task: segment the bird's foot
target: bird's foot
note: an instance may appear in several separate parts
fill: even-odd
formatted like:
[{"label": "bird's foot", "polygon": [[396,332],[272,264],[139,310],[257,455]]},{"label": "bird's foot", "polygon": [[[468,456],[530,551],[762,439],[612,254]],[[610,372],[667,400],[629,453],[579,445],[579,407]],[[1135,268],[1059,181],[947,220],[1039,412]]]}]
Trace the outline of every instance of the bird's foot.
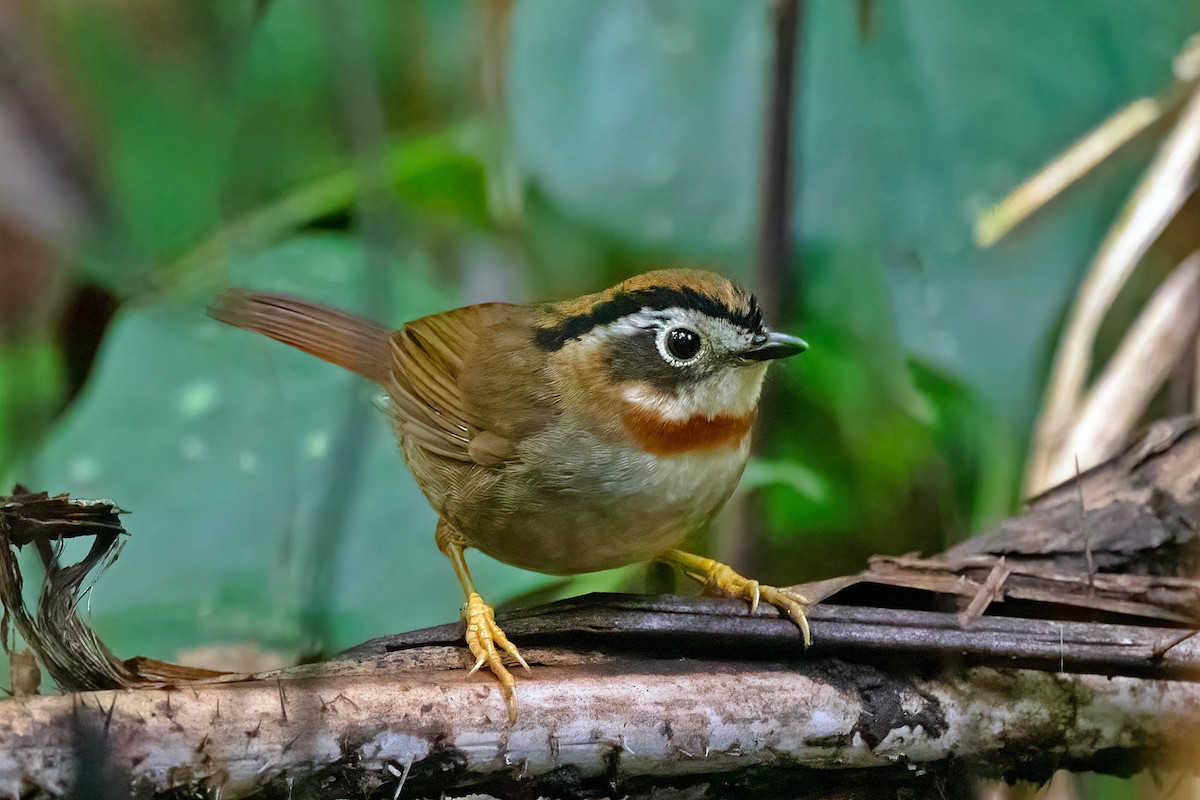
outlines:
[{"label": "bird's foot", "polygon": [[464,614],[466,621],[466,642],[471,652],[477,659],[471,674],[486,664],[500,684],[507,705],[510,724],[517,721],[517,704],[515,694],[515,680],[505,665],[503,656],[507,655],[511,660],[530,671],[529,666],[495,621],[492,607],[483,602],[479,594],[471,591]]},{"label": "bird's foot", "polygon": [[702,584],[707,591],[724,596],[747,600],[750,604],[752,613],[757,610],[760,601],[770,604],[784,612],[801,630],[805,647],[811,644],[810,628],[804,609],[809,600],[795,590],[766,585],[744,577],[728,566],[715,560],[678,551],[674,551],[664,556],[664,560],[678,564],[688,575]]}]

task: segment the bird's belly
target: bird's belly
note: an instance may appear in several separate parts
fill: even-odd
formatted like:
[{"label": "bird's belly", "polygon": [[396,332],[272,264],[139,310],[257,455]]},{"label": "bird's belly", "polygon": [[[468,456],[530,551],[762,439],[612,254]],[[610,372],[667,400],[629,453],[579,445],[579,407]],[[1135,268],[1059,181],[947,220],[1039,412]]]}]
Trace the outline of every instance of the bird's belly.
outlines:
[{"label": "bird's belly", "polygon": [[603,448],[578,448],[567,458],[537,469],[516,469],[492,486],[484,503],[472,503],[470,512],[453,514],[453,521],[471,545],[496,559],[526,569],[553,574],[571,574],[601,570],[647,560],[676,545],[719,510],[737,485],[748,454],[748,438],[741,446],[668,456],[658,456],[629,450],[609,451]]}]

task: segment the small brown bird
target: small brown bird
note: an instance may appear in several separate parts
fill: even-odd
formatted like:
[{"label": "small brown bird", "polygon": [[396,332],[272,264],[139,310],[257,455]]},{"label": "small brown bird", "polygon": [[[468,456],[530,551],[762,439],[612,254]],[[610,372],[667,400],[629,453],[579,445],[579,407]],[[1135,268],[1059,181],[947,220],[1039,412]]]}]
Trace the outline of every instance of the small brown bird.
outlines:
[{"label": "small brown bird", "polygon": [[388,392],[393,423],[405,461],[439,517],[436,544],[450,560],[466,595],[466,640],[478,668],[486,664],[501,683],[512,720],[516,717],[514,679],[502,661],[502,652],[529,669],[475,589],[463,552],[472,547],[511,565],[548,574],[577,574],[653,559],[673,564],[712,590],[757,604],[760,598],[782,609],[800,626],[806,646],[810,638],[801,595],[744,578],[725,565],[674,548],[719,510],[734,490],[748,458],[753,424],[768,362],[805,351],[805,341],[767,329],[754,296],[722,275],[692,270],[666,270],[639,275],[602,292],[563,302],[520,305],[487,302],[420,318],[395,331],[341,312],[289,296],[228,290],[210,312],[217,320],[277,339],[377,382]]}]

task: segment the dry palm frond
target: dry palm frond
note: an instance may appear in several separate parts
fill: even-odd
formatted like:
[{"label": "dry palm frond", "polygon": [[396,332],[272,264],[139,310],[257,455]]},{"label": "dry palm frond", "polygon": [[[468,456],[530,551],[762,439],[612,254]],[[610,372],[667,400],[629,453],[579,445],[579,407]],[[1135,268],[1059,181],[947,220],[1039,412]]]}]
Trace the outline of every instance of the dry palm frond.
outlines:
[{"label": "dry palm frond", "polygon": [[[1095,256],[1072,309],[1057,350],[1042,412],[1038,420],[1026,476],[1026,491],[1036,493],[1112,455],[1128,437],[1165,380],[1191,354],[1200,321],[1200,255],[1185,259],[1154,295],[1096,381],[1088,386],[1097,334],[1115,300],[1148,251],[1197,188],[1197,166],[1200,162],[1200,37],[1193,37],[1177,61],[1177,84],[1154,101],[1160,108],[1180,93],[1182,105],[1173,126]],[[1120,144],[1117,137],[1109,141],[1108,155]],[[1066,166],[1059,166],[1061,175],[1074,174]],[[1053,195],[1071,181],[1061,182]],[[1064,157],[1050,167],[1073,159]],[[1193,245],[1200,248],[1200,236]]]}]

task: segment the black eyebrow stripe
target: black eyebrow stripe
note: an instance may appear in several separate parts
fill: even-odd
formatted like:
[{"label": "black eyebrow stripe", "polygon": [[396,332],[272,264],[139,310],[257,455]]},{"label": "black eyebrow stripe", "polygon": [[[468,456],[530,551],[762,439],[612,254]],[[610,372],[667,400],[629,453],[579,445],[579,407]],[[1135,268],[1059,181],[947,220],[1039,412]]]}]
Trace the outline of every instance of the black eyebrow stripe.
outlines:
[{"label": "black eyebrow stripe", "polygon": [[756,299],[750,295],[748,312],[732,309],[708,295],[687,287],[676,288],[657,287],[620,293],[592,308],[589,312],[566,318],[555,326],[535,328],[534,341],[541,350],[554,351],[562,348],[567,342],[582,336],[596,327],[606,325],[626,316],[646,309],[663,310],[674,308],[685,308],[697,310],[712,317],[721,318],[757,334],[763,333],[762,314]]}]

